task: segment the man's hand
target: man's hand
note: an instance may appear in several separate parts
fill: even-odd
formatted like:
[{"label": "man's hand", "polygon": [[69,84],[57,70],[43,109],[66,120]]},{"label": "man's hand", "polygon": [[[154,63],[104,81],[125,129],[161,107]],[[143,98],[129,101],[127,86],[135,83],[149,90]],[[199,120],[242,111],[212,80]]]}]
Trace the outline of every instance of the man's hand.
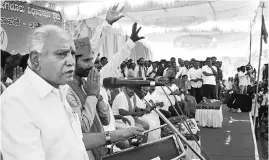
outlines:
[{"label": "man's hand", "polygon": [[137,135],[142,136],[143,134],[144,129],[139,127],[131,127],[129,128],[117,130],[116,131],[120,133],[123,139],[127,139],[133,136]]},{"label": "man's hand", "polygon": [[118,4],[113,6],[113,7],[108,10],[106,17],[106,21],[111,25],[115,22],[124,17],[126,16],[123,15],[119,16],[119,12],[120,14],[123,10],[125,8],[123,7],[118,11],[117,11],[119,3]]},{"label": "man's hand", "polygon": [[142,111],[146,114],[148,114],[152,111],[149,109],[145,109]]},{"label": "man's hand", "polygon": [[19,79],[23,74],[23,70],[22,67],[16,66],[18,67],[14,68],[13,73],[13,83]]},{"label": "man's hand", "polygon": [[144,114],[144,112],[142,111],[138,112],[136,112],[136,116],[138,117],[142,117]]},{"label": "man's hand", "polygon": [[133,25],[132,30],[132,35],[131,33],[130,39],[134,42],[141,40],[139,39],[143,39],[146,37],[139,37],[138,34],[141,29],[141,28],[140,26],[138,30],[137,28],[137,24],[136,21]]},{"label": "man's hand", "polygon": [[162,102],[158,102],[157,101],[156,106],[163,107],[164,107],[164,103]]},{"label": "man's hand", "polygon": [[127,124],[131,125],[131,123],[126,117],[122,116],[121,118],[124,123]]},{"label": "man's hand", "polygon": [[96,68],[93,68],[89,73],[87,79],[87,81],[86,81],[83,79],[82,78],[83,83],[83,87],[85,91],[87,94],[87,96],[94,96],[98,97],[100,90],[100,74]]}]

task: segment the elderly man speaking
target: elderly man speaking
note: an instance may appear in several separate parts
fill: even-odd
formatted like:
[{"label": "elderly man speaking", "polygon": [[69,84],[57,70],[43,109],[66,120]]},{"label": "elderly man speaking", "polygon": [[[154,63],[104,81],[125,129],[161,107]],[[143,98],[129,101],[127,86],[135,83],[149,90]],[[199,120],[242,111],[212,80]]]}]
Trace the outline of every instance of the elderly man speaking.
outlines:
[{"label": "elderly man speaking", "polygon": [[[100,141],[105,143],[105,133],[87,133],[87,135],[82,134],[80,121],[77,113],[73,112],[66,99],[66,93],[68,89],[67,83],[72,82],[74,74],[75,64],[75,48],[73,38],[66,32],[57,26],[48,25],[38,28],[34,31],[29,43],[29,66],[25,71],[24,75],[8,88],[1,96],[2,102],[2,126],[1,130],[2,136],[2,151],[4,160],[72,160],[89,160],[86,150],[88,148],[92,148],[93,143]],[[132,128],[125,132],[121,132],[121,138],[118,139],[119,131],[115,131],[111,132],[111,141],[117,141],[135,135],[141,135],[142,129],[138,128]],[[93,84],[99,76],[98,72],[92,71],[89,76],[91,80],[86,82]]]}]

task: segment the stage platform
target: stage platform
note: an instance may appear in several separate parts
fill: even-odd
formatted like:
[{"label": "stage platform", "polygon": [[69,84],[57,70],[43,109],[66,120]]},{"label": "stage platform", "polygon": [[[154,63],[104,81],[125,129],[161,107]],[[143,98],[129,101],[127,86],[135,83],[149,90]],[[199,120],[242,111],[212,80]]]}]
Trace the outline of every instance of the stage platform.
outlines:
[{"label": "stage platform", "polygon": [[250,113],[235,113],[228,111],[227,107],[223,104],[223,123],[222,128],[201,128],[201,144],[204,149],[208,154],[212,160],[259,160],[256,141],[253,130],[253,123],[250,117]]}]

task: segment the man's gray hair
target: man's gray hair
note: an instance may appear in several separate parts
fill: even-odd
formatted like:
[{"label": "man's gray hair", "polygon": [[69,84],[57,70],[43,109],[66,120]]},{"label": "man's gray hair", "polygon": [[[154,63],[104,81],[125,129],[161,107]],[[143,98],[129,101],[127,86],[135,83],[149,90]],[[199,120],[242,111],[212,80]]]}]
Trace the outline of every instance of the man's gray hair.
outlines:
[{"label": "man's gray hair", "polygon": [[[36,28],[32,34],[30,38],[28,47],[29,53],[33,52],[34,51],[38,52],[40,54],[45,53],[44,48],[46,41],[50,35],[55,35],[55,33],[62,32],[63,32],[63,29],[55,25],[44,25],[44,26]],[[31,65],[30,58],[29,56],[28,63],[30,67]]]}]

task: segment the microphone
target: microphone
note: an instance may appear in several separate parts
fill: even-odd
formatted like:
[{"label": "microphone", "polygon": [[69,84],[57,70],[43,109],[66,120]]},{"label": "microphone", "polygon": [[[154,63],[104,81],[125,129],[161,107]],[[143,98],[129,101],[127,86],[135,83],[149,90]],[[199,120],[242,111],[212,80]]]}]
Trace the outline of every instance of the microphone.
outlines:
[{"label": "microphone", "polygon": [[140,80],[129,80],[117,78],[108,77],[110,78],[104,78],[103,81],[103,86],[106,88],[117,88],[124,87],[137,88],[145,86],[152,86],[150,87],[159,86],[165,86],[165,85],[159,82],[150,81]]},{"label": "microphone", "polygon": [[142,80],[155,81],[155,79],[154,78],[146,77],[142,77],[140,78],[126,78],[124,79],[131,80]]}]

